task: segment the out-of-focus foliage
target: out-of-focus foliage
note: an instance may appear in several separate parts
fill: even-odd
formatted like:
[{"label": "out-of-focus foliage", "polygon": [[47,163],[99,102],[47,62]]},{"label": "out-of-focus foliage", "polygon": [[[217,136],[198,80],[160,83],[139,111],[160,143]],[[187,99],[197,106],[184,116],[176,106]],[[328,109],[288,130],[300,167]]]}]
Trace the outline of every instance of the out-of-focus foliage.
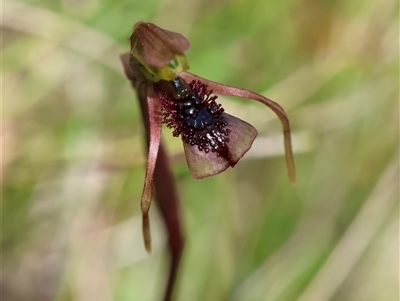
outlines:
[{"label": "out-of-focus foliage", "polygon": [[192,72],[203,77],[257,91],[280,103],[287,111],[292,122],[298,181],[297,187],[291,187],[287,180],[279,120],[261,105],[244,100],[219,98],[228,112],[252,123],[260,133],[252,149],[235,168],[212,178],[196,181],[191,177],[185,164],[181,144],[166,128],[163,135],[171,155],[181,197],[181,211],[187,242],[180,274],[176,300],[373,301],[398,300],[398,96],[399,90],[398,33],[398,2],[393,0],[355,0],[219,1],[201,0],[142,1],[2,0],[2,7],[2,151],[2,299],[11,301],[80,300],[159,300],[166,276],[166,250],[163,229],[156,210],[151,212],[155,239],[154,253],[146,256],[141,239],[139,203],[144,175],[143,133],[135,96],[123,74],[118,55],[129,50],[127,39],[135,22],[141,20],[153,22],[164,28],[184,34],[192,44],[187,54]]}]

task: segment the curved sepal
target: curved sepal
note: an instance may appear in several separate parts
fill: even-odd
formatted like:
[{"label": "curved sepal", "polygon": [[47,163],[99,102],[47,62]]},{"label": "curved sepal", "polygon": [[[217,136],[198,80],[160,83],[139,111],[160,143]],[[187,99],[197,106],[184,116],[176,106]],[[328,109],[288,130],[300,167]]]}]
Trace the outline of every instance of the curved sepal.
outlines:
[{"label": "curved sepal", "polygon": [[179,72],[187,70],[189,67],[184,52],[188,49],[190,45],[186,38],[181,35],[181,34],[165,30],[152,23],[146,23],[140,21],[135,24],[133,33],[130,38],[131,46],[131,53],[134,59],[138,61],[138,67],[144,76],[149,80],[156,83],[159,79],[170,80],[176,77]]},{"label": "curved sepal", "polygon": [[150,223],[149,221],[148,214],[151,204],[153,192],[153,177],[160,144],[162,124],[161,106],[152,86],[150,84],[147,88],[147,104],[149,116],[150,134],[148,154],[145,179],[141,201],[141,207],[143,218],[143,233],[146,251],[150,253],[151,249]]}]

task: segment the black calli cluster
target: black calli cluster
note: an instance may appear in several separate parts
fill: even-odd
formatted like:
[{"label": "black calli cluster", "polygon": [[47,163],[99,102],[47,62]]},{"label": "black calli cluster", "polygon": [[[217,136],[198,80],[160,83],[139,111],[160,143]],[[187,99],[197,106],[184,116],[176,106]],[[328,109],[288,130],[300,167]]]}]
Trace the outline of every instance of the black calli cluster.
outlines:
[{"label": "black calli cluster", "polygon": [[[223,114],[224,110],[221,105],[216,103],[217,96],[212,96],[212,90],[208,90],[206,85],[199,81],[192,81],[189,85],[179,77],[167,83],[163,83],[165,92],[165,85],[169,85],[169,93],[163,92],[160,98],[163,111],[163,121],[169,128],[173,129],[173,136],[178,137],[180,135],[183,141],[192,145],[197,145],[199,150],[206,153],[213,152],[229,161],[231,161],[231,155],[228,147],[230,130]],[[236,163],[230,162],[232,167]]]}]

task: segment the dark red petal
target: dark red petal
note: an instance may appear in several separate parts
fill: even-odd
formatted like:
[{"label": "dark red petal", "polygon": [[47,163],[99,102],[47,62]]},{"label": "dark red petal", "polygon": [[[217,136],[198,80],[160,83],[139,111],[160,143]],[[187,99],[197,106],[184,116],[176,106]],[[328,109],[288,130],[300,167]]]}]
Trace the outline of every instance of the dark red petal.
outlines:
[{"label": "dark red petal", "polygon": [[193,178],[200,179],[214,175],[222,172],[230,166],[234,166],[250,148],[257,135],[256,129],[248,123],[240,119],[225,113],[222,113],[223,119],[228,122],[228,127],[231,131],[229,135],[229,142],[227,145],[231,157],[228,161],[224,156],[218,155],[218,153],[209,151],[208,153],[200,150],[197,145],[192,145],[188,143],[183,143],[188,166]]},{"label": "dark red petal", "polygon": [[148,85],[147,90],[147,102],[149,114],[150,135],[148,155],[145,180],[141,201],[141,208],[143,216],[143,233],[146,251],[151,253],[151,243],[150,226],[148,217],[148,213],[151,203],[153,191],[153,176],[161,138],[162,120],[160,103],[153,89],[152,85]]},{"label": "dark red petal", "polygon": [[157,67],[163,67],[169,63],[174,58],[176,54],[183,54],[188,49],[190,45],[187,39],[179,33],[172,32],[161,28],[152,23],[139,22],[135,24],[134,30],[130,38],[132,50],[136,50],[150,66]]},{"label": "dark red petal", "polygon": [[188,72],[181,72],[179,75],[188,82],[190,82],[193,80],[199,80],[208,85],[209,89],[212,89],[214,93],[222,95],[239,97],[247,99],[252,99],[260,102],[264,104],[274,111],[277,115],[281,121],[283,129],[284,135],[284,139],[285,155],[288,171],[289,179],[293,185],[296,181],[296,176],[294,158],[292,150],[291,140],[290,125],[289,120],[284,110],[280,105],[269,99],[251,91],[217,83],[200,77]]}]

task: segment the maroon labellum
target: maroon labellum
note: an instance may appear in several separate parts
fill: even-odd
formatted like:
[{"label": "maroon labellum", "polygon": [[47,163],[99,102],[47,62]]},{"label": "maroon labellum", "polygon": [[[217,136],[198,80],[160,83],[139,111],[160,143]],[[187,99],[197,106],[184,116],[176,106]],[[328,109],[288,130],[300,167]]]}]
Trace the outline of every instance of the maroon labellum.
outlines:
[{"label": "maroon labellum", "polygon": [[183,142],[188,165],[191,173],[195,179],[199,179],[217,174],[225,170],[230,166],[233,167],[250,147],[256,136],[257,132],[255,128],[249,124],[235,117],[225,113],[221,105],[216,102],[217,96],[212,94],[212,90],[208,90],[208,87],[199,80],[193,81],[189,84],[179,77],[178,77],[171,82],[161,81],[155,85],[155,90],[160,100],[163,111],[163,121],[169,128],[173,129],[173,136],[177,137],[180,136]]}]

